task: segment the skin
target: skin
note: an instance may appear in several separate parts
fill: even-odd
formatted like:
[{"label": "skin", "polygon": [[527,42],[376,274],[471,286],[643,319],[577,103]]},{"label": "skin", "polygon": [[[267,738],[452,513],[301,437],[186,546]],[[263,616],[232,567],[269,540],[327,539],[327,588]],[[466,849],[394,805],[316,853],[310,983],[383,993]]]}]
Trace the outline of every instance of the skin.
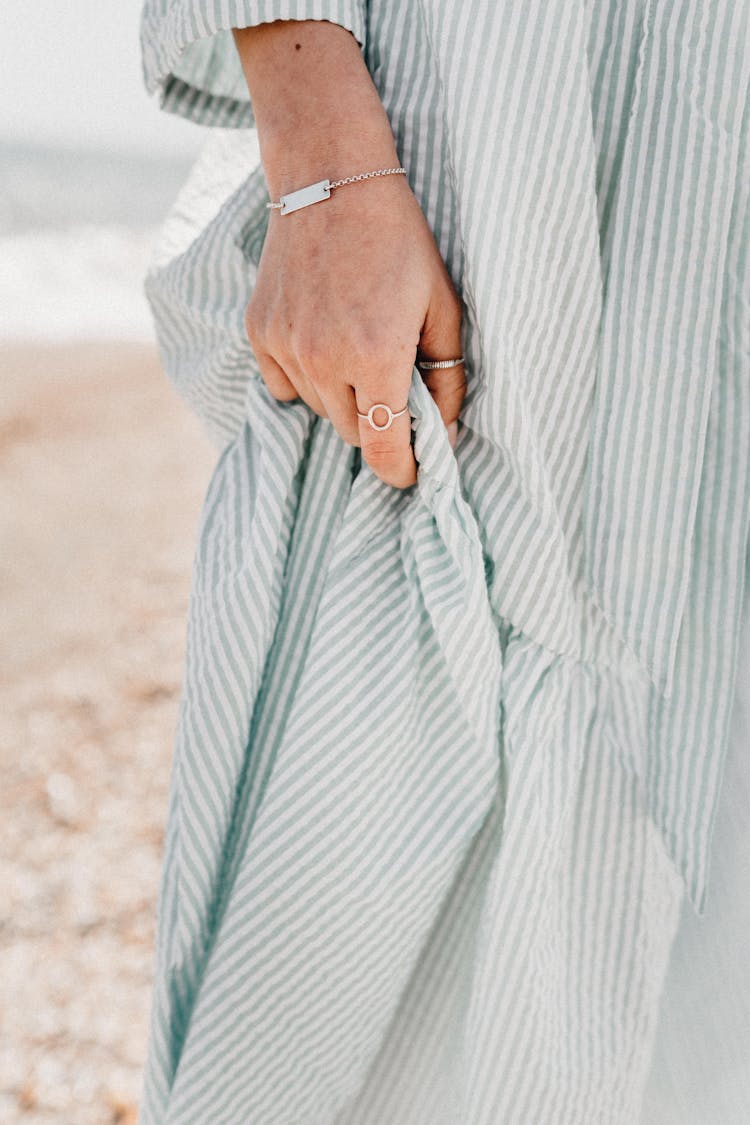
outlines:
[{"label": "skin", "polygon": [[[334,189],[329,199],[285,216],[271,209],[256,281],[246,312],[246,330],[267,388],[278,401],[302,398],[318,415],[328,418],[346,443],[361,447],[363,458],[383,481],[401,489],[417,482],[408,411],[381,433],[356,416],[378,401],[388,403],[395,412],[406,406],[415,358],[446,359],[461,355],[462,306],[425,217],[404,175],[389,175]],[[262,165],[272,199],[323,178],[334,180],[374,169],[400,166],[391,127],[354,36],[345,28],[325,20],[278,20],[233,32],[254,110]],[[464,366],[423,374],[454,443],[457,419],[466,389]],[[385,412],[378,411],[374,420],[385,423]]]}]

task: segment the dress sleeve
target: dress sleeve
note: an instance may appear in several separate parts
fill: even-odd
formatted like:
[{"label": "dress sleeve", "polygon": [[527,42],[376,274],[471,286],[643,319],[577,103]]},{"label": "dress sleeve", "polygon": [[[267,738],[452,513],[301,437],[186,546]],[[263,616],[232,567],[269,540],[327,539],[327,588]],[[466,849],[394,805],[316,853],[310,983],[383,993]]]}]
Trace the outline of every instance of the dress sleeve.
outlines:
[{"label": "dress sleeve", "polygon": [[282,19],[295,20],[321,19],[340,24],[353,34],[362,49],[365,45],[367,0],[196,0],[145,0],[141,10],[140,33],[141,55],[145,85],[149,93],[159,92],[161,108],[202,124],[224,127],[250,128],[255,126],[253,110],[231,30]]}]

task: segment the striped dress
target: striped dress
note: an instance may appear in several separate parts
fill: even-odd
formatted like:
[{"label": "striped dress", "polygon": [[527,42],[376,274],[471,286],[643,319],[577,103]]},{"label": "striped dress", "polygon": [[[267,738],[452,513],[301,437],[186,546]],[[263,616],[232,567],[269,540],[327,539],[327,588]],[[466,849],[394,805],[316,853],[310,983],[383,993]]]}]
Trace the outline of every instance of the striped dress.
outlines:
[{"label": "striped dress", "polygon": [[[750,9],[727,0],[145,0],[141,25],[145,82],[166,109],[215,128],[162,233],[146,283],[166,371],[216,441],[217,457],[198,531],[160,889],[151,1022],[141,1118],[143,1125],[574,1125],[636,1122],[649,1067],[660,996],[683,897],[701,914],[734,691],[750,522]],[[280,403],[266,390],[243,327],[268,223],[267,188],[254,145],[253,112],[229,29],[281,18],[332,20],[354,34],[391,123],[399,155],[461,299],[468,386],[455,451],[416,366],[409,395],[418,482],[406,491],[389,487],[302,399]]]}]

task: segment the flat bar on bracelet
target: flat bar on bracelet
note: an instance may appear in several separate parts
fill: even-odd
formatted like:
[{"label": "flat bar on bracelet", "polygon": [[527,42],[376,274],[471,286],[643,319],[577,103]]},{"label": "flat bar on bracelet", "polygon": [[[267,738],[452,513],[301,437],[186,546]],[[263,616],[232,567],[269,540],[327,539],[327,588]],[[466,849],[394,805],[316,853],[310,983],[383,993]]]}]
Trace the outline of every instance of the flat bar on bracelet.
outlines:
[{"label": "flat bar on bracelet", "polygon": [[325,179],[280,197],[281,206],[280,214],[286,214],[297,210],[330,197],[330,179]]}]

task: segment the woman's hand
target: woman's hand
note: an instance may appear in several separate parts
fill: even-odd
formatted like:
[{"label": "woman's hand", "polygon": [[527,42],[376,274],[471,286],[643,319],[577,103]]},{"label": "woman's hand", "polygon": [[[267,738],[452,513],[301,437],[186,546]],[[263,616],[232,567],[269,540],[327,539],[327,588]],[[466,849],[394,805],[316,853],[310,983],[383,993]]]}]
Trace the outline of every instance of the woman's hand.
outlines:
[{"label": "woman's hand", "polygon": [[[406,405],[417,348],[427,357],[452,358],[461,355],[461,308],[422,211],[403,177],[391,176],[334,189],[329,200],[287,215],[272,213],[246,318],[248,335],[269,391],[281,401],[300,397],[321,416],[328,417],[345,442],[361,446],[364,459],[381,479],[400,488],[416,482],[416,464],[410,441],[411,425],[408,411],[381,433],[356,416],[378,401],[388,404],[395,413]],[[432,373],[429,385],[446,424],[457,419],[464,393],[463,366]],[[376,424],[386,422],[385,411],[375,413]]]},{"label": "woman's hand", "polygon": [[[424,214],[403,175],[388,175],[333,189],[328,200],[286,215],[273,208],[246,317],[248,336],[269,391],[280,401],[300,397],[318,414],[329,419],[346,443],[361,446],[364,459],[382,480],[399,488],[416,483],[409,411],[380,433],[358,416],[380,401],[396,412],[406,406],[415,358],[447,359],[461,356],[461,305]],[[274,197],[325,177],[333,179],[400,164],[389,124],[353,37],[343,27],[323,21],[277,21],[235,34],[254,106],[264,171]],[[425,379],[447,427],[456,421],[465,392],[464,367],[429,372]],[[387,420],[382,411],[374,413],[376,424]],[[316,112],[308,109],[311,95]]]}]

